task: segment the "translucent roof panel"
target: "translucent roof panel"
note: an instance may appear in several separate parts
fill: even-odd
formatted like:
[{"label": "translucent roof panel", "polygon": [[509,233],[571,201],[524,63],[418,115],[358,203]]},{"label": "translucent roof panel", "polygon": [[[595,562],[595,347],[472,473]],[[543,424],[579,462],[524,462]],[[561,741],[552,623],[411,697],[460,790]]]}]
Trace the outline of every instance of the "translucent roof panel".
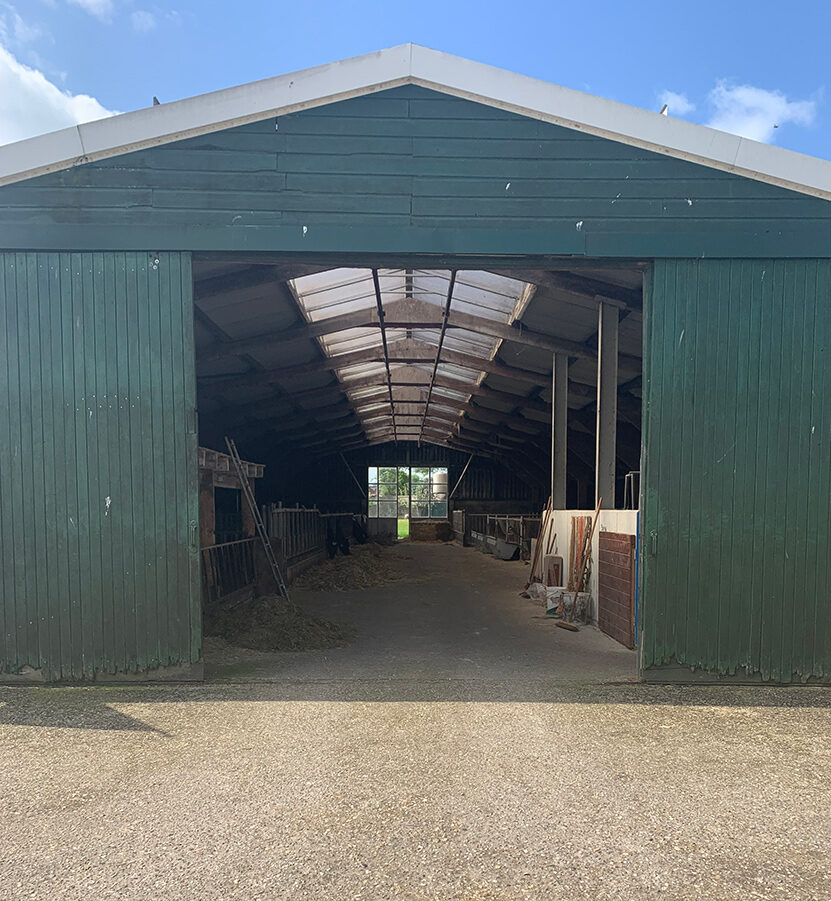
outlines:
[{"label": "translucent roof panel", "polygon": [[[389,387],[384,357],[383,338],[378,315],[378,302],[372,269],[338,268],[298,278],[289,283],[308,322],[316,324],[336,320],[316,341],[329,358],[348,355],[335,371],[365,428],[392,428],[394,418],[389,414],[387,423],[379,416],[390,409],[389,398],[380,399],[377,390]],[[440,338],[440,325],[451,281],[450,270],[408,269],[382,269],[377,272],[383,311],[397,303],[393,320],[398,327],[385,330],[390,357],[426,358],[408,365],[407,381],[413,380],[413,370],[424,373],[424,400]],[[450,309],[455,312],[506,324],[511,322],[527,288],[524,282],[483,271],[459,271],[455,278]],[[492,360],[500,340],[474,329],[474,324],[469,328],[447,328],[442,345],[442,352],[462,354],[471,359],[470,367],[439,360],[437,373],[473,387],[485,375],[476,362]],[[431,396],[430,409],[451,419],[463,413],[469,394],[436,386]],[[400,391],[393,390],[393,411],[401,423],[401,431],[413,430],[414,395],[411,389]],[[425,316],[425,303],[436,311]],[[398,364],[391,364],[393,382]],[[447,422],[447,434],[452,433],[453,422]],[[444,429],[440,420],[430,427]]]},{"label": "translucent roof panel", "polygon": [[362,363],[342,368],[337,371],[338,378],[345,383],[372,375],[377,375],[379,380],[380,386],[386,384],[386,371],[383,361],[375,362]]},{"label": "translucent roof panel", "polygon": [[479,335],[475,333],[460,329],[448,329],[442,346],[448,350],[489,360],[498,346],[500,340]]},{"label": "translucent roof panel", "polygon": [[378,400],[366,401],[360,401],[355,403],[355,406],[363,412],[375,411],[389,408],[389,399],[385,401]]},{"label": "translucent roof panel", "polygon": [[440,373],[456,380],[473,384],[478,381],[481,372],[471,368],[458,366],[459,365],[440,362],[438,369]]},{"label": "translucent roof panel", "polygon": [[[295,279],[291,284],[309,320],[315,322],[327,317],[368,309],[375,309],[377,304],[372,273],[370,269],[335,269]],[[405,290],[403,270],[379,270],[379,279],[382,297],[391,299],[395,296],[403,297]]]},{"label": "translucent roof panel", "polygon": [[[456,278],[450,309],[504,322],[508,322],[519,302],[525,289],[525,283],[483,271],[459,271]],[[451,272],[439,270],[415,270],[413,296],[443,308],[446,302]]]},{"label": "translucent roof panel", "polygon": [[[374,347],[382,347],[380,329],[374,327],[370,328],[354,328],[340,331],[324,337],[321,341],[329,356],[333,356]],[[407,337],[407,330],[389,329],[386,332],[388,344]]]},{"label": "translucent roof panel", "polygon": [[434,392],[431,398],[430,411],[443,411],[457,415],[463,411],[465,403],[455,403],[451,401],[444,400]]},{"label": "translucent roof panel", "polygon": [[433,395],[438,398],[445,398],[450,401],[456,401],[462,404],[466,402],[470,395],[442,386],[435,386],[433,390]]},{"label": "translucent roof panel", "polygon": [[370,386],[359,388],[351,388],[349,394],[354,401],[360,401],[366,398],[373,398],[378,395],[383,386],[379,384],[375,386]]}]

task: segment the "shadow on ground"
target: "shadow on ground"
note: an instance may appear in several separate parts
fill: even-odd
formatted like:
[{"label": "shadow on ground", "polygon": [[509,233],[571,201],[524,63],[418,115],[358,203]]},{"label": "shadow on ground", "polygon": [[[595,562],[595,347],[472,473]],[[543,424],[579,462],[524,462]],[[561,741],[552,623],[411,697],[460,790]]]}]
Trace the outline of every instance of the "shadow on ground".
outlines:
[{"label": "shadow on ground", "polygon": [[0,687],[0,725],[40,727],[48,729],[87,729],[163,733],[114,708],[124,705],[147,704],[170,705],[264,703],[344,703],[348,704],[423,703],[481,704],[524,703],[539,705],[612,705],[683,708],[831,709],[831,691],[818,687],[692,686],[547,684],[531,686],[519,693],[515,686],[496,683],[393,683],[382,685],[372,682],[355,681],[350,683],[231,683],[195,686],[113,686],[79,687]]},{"label": "shadow on ground", "polygon": [[264,652],[234,647],[217,638],[205,641],[206,684],[0,687],[0,725],[135,731],[156,731],[110,705],[272,702],[353,703],[517,703],[561,705],[634,705],[680,707],[831,708],[831,692],[822,687],[773,687],[742,685],[650,685],[636,682],[635,655],[590,626],[575,634],[560,629],[531,602],[519,596],[528,568],[487,557],[473,550],[437,544],[389,548],[389,555],[401,565],[403,580],[371,589],[335,592],[297,591],[293,598],[311,613],[354,625],[357,637],[349,646],[322,651]]}]

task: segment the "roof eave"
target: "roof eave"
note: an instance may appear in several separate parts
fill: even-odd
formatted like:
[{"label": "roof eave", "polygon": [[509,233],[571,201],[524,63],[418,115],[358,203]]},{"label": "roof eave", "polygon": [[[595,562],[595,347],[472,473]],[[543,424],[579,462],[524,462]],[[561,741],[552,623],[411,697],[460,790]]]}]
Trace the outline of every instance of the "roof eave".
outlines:
[{"label": "roof eave", "polygon": [[161,104],[63,129],[0,147],[0,186],[79,165],[230,128],[409,84],[411,45],[402,45],[374,53],[172,102]]},{"label": "roof eave", "polygon": [[406,44],[373,53],[84,124],[0,147],[0,186],[78,165],[233,127],[406,85],[413,84],[579,131],[825,199],[831,199],[831,166],[830,162],[570,89],[412,44]]},{"label": "roof eave", "polygon": [[413,46],[411,83],[589,134],[784,187],[831,200],[831,162],[650,111],[418,46]]}]

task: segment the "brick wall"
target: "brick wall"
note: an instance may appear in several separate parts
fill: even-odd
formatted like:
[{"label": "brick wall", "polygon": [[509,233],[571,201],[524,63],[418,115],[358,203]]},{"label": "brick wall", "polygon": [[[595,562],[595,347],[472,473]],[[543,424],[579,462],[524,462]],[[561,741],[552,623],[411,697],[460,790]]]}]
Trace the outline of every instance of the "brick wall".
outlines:
[{"label": "brick wall", "polygon": [[601,531],[599,537],[598,594],[598,626],[602,631],[629,648],[634,648],[634,555],[635,537],[631,535]]}]

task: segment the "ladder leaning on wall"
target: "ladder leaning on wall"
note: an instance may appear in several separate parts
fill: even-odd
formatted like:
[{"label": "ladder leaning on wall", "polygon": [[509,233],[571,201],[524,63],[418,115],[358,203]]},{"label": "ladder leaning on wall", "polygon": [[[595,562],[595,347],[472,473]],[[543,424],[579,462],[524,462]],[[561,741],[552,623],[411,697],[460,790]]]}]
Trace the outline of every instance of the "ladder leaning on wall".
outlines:
[{"label": "ladder leaning on wall", "polygon": [[285,583],[262,517],[234,441],[226,436],[225,441],[237,476],[240,482],[242,492],[253,516],[258,535],[262,543],[265,555],[280,593],[286,600],[290,600],[288,589]]}]

